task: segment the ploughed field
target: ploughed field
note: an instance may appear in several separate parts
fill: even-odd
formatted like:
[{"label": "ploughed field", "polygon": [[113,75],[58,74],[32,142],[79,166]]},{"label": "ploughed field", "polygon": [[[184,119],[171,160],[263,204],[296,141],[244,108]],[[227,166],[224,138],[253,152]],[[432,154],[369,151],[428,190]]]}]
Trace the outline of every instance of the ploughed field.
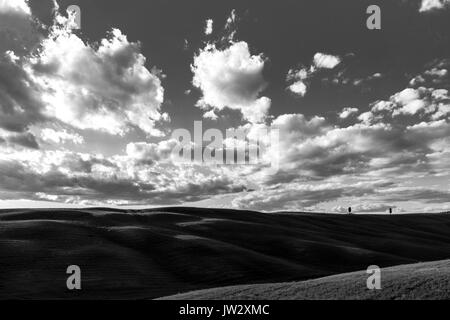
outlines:
[{"label": "ploughed field", "polygon": [[[162,297],[195,290],[240,285],[300,281],[366,269],[370,264],[384,267],[428,261],[450,259],[450,214],[370,215],[344,215],[297,213],[266,213],[219,209],[183,208],[179,207],[147,210],[123,210],[99,208],[72,210],[56,209],[0,210],[0,299],[11,298],[118,298],[129,299]],[[81,268],[82,290],[69,291],[66,286],[66,270],[69,265],[77,265]]]}]

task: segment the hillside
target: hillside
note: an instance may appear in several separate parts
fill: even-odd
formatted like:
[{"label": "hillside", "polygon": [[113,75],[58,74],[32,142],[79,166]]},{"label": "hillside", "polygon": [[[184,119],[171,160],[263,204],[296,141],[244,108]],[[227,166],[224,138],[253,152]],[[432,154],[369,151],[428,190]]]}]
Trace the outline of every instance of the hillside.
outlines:
[{"label": "hillside", "polygon": [[435,300],[450,299],[450,260],[404,265],[386,268],[381,270],[381,290],[367,290],[366,283],[368,274],[364,271],[334,275],[317,279],[297,282],[235,286],[197,291],[163,298],[164,300],[281,300],[336,299],[340,300],[349,299],[353,300],[362,299],[392,300],[399,299],[414,300],[431,299]]},{"label": "hillside", "polygon": [[[365,269],[368,265],[376,264],[382,267],[446,259],[450,259],[450,214],[383,215],[338,215],[291,213],[265,213],[219,209],[173,208],[138,211],[97,208],[78,210],[0,210],[0,298],[155,298],[194,290],[242,284],[249,284],[299,281]],[[66,267],[73,264],[80,265],[82,272],[82,291],[73,292],[66,290]]]}]

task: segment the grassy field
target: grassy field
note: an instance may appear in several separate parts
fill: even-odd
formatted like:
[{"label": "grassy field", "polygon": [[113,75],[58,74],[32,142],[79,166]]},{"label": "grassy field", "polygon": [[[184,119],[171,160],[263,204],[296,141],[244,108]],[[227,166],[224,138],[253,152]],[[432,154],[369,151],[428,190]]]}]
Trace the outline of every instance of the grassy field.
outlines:
[{"label": "grassy field", "polygon": [[297,282],[250,285],[234,286],[197,291],[161,298],[165,300],[295,300],[327,300],[364,299],[387,300],[420,300],[424,299],[443,300],[450,300],[450,260],[404,265],[386,268],[381,270],[381,290],[369,290],[366,285],[368,274],[364,271],[334,275],[322,278]]},{"label": "grassy field", "polygon": [[[99,208],[78,210],[0,210],[0,298],[130,298],[156,298],[194,290],[234,285],[300,281],[364,269],[373,264],[383,267],[450,258],[450,214],[384,215],[341,215],[286,213],[273,214],[230,210],[187,208],[174,208],[140,211],[125,211]],[[74,264],[80,266],[82,271],[82,291],[68,291],[66,287],[66,267]]]}]

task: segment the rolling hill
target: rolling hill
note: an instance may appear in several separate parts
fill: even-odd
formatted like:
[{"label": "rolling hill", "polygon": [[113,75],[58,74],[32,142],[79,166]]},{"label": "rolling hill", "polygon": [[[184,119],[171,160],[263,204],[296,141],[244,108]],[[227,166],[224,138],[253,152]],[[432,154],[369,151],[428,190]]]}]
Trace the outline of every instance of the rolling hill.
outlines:
[{"label": "rolling hill", "polygon": [[164,300],[295,300],[325,300],[332,299],[343,300],[347,299],[356,300],[360,299],[393,300],[422,300],[426,299],[441,300],[450,300],[450,260],[404,265],[386,268],[381,270],[381,290],[367,290],[366,281],[369,275],[364,271],[341,274],[299,282],[234,286],[196,291],[162,298]]},{"label": "rolling hill", "polygon": [[[100,208],[74,210],[70,209],[0,210],[0,299],[11,298],[121,298],[125,299],[156,298],[189,291],[233,285],[300,281],[364,269],[373,264],[383,267],[427,261],[450,259],[450,214],[372,215],[342,215],[295,213],[266,213],[220,209],[176,208],[145,210],[124,210]],[[69,291],[66,287],[66,267],[78,264],[82,271],[82,291]]]}]

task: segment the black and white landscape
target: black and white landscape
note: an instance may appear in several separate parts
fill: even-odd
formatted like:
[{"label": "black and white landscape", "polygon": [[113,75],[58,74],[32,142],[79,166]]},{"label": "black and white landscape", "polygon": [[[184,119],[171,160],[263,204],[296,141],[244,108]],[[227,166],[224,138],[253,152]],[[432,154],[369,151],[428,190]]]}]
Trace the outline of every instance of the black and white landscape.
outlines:
[{"label": "black and white landscape", "polygon": [[[0,299],[368,299],[449,299],[450,291],[450,0],[283,0],[279,1],[73,0],[0,0]],[[366,284],[368,266],[380,266],[382,289],[370,290]],[[66,268],[74,265],[80,267],[82,288],[68,288]]]},{"label": "black and white landscape", "polygon": [[[217,209],[181,208],[129,211],[105,209],[63,210],[5,210],[0,212],[1,222],[0,298],[136,299],[149,299],[165,297],[182,299],[449,299],[450,293],[450,239],[450,214],[378,215],[344,215],[297,213],[266,213]],[[366,268],[375,262],[382,268],[382,289],[370,291],[366,286]],[[66,267],[73,264],[80,265],[83,285],[79,291],[69,291],[66,286]],[[221,288],[232,285],[247,285],[242,287]],[[213,290],[197,292],[190,291],[209,288]],[[363,271],[355,274],[346,274],[354,271]],[[179,296],[170,296],[187,292]]]}]

